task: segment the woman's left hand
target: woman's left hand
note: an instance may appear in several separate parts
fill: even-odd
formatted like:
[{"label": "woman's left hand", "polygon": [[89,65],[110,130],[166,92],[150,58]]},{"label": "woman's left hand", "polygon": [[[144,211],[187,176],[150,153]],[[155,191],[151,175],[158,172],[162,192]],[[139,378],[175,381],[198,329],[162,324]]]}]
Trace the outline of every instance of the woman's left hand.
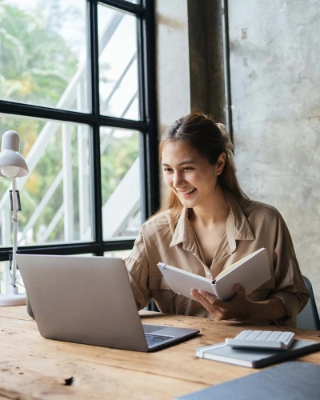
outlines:
[{"label": "woman's left hand", "polygon": [[245,290],[241,285],[237,284],[234,287],[236,293],[233,298],[227,301],[223,301],[218,299],[217,297],[202,290],[198,290],[192,289],[191,294],[195,299],[201,303],[206,310],[217,320],[227,320],[235,318],[246,320],[251,318],[250,305],[251,302],[248,299],[246,295]]}]

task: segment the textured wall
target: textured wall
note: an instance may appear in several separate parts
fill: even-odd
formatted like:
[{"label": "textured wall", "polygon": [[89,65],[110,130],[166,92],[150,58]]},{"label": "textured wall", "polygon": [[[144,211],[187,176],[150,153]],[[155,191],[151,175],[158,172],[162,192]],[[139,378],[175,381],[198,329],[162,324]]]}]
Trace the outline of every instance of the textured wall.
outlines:
[{"label": "textured wall", "polygon": [[181,0],[173,1],[169,0],[156,0],[156,20],[157,72],[158,113],[159,125],[161,132],[165,129],[181,116],[189,112],[190,108],[190,86],[189,63],[188,17],[187,0]]},{"label": "textured wall", "polygon": [[320,311],[320,111],[319,107],[320,97],[320,2],[316,0],[274,0],[269,2],[260,0],[229,1],[232,103],[234,107],[233,122],[236,150],[235,155],[239,179],[245,192],[252,198],[271,204],[279,209],[286,221],[291,233],[302,272],[311,279]]}]

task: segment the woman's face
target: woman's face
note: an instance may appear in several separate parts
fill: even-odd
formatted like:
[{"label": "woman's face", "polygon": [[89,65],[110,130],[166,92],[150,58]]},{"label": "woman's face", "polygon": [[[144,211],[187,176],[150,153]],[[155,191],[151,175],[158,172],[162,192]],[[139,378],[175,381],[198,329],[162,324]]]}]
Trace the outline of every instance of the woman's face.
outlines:
[{"label": "woman's face", "polygon": [[211,205],[216,192],[217,182],[217,176],[222,173],[225,162],[225,153],[220,154],[217,163],[213,165],[188,144],[181,141],[169,142],[164,147],[162,153],[162,166],[165,183],[172,189],[179,198],[182,204],[188,208],[192,208],[199,206]]}]

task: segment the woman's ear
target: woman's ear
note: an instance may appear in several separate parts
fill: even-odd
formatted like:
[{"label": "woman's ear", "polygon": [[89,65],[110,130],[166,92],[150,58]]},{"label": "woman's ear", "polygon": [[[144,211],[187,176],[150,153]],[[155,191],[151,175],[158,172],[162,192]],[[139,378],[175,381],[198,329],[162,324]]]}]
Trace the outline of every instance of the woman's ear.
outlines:
[{"label": "woman's ear", "polygon": [[224,152],[222,152],[219,156],[216,163],[217,167],[217,175],[221,175],[225,166],[226,160],[226,153]]}]

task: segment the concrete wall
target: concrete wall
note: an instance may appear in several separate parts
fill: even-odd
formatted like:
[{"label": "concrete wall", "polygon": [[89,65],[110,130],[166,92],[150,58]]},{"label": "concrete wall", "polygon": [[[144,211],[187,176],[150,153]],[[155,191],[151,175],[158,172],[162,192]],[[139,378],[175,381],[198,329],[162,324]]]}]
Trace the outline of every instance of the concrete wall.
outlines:
[{"label": "concrete wall", "polygon": [[239,179],[245,192],[251,197],[276,206],[284,217],[291,233],[302,272],[312,281],[318,307],[320,311],[320,118],[320,93],[319,89],[320,77],[320,3],[316,0],[276,0],[268,2],[259,0],[245,0],[246,5],[236,0],[229,0],[230,58],[234,138],[236,149],[235,155]]},{"label": "concrete wall", "polygon": [[190,85],[189,62],[188,18],[187,0],[156,0],[156,31],[157,53],[157,83],[158,105],[158,113],[159,127],[161,132],[173,123],[177,119],[190,111]]}]

